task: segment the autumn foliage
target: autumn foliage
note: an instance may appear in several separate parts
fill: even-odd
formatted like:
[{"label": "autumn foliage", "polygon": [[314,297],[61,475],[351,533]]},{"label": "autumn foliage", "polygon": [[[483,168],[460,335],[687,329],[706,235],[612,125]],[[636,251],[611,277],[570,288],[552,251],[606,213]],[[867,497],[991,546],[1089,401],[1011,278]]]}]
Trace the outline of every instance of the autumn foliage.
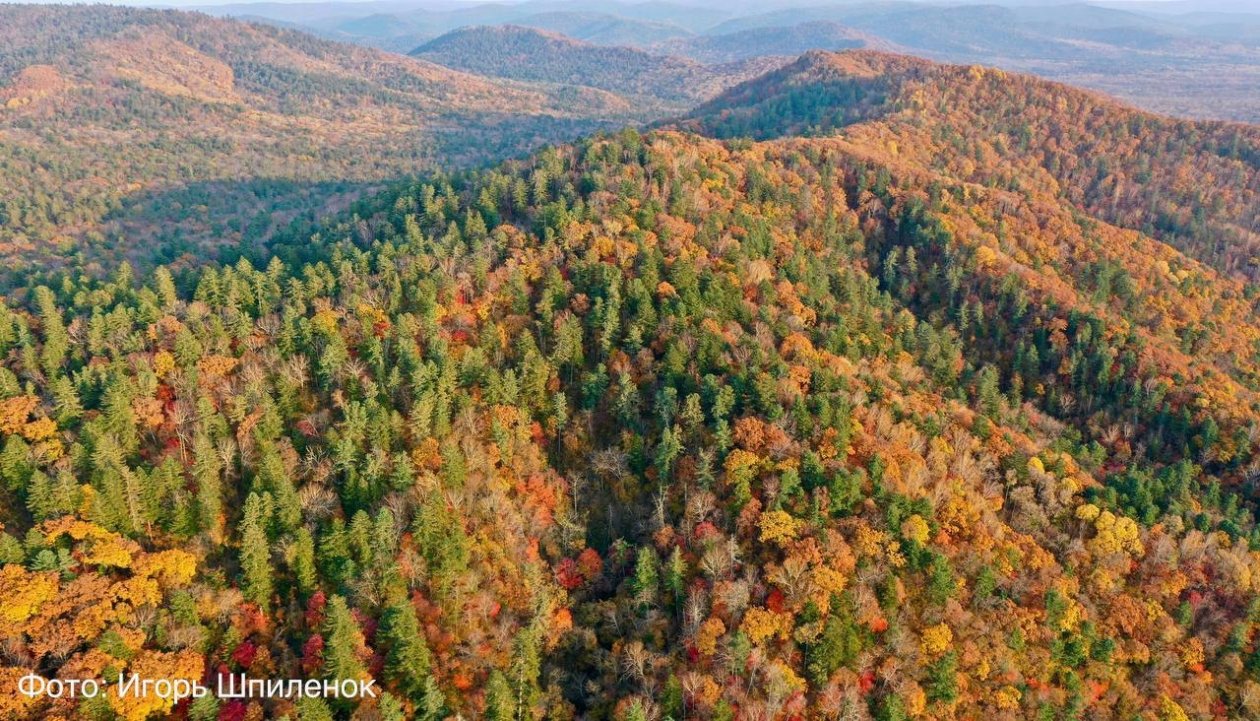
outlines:
[{"label": "autumn foliage", "polygon": [[706,719],[1211,719],[1260,715],[1260,539],[1249,494],[1258,452],[1255,294],[1233,268],[1073,204],[1035,184],[985,183],[901,146],[853,136],[722,142],[679,132],[624,132],[557,148],[490,170],[402,185],[324,225],[319,235],[279,238],[264,257],[211,266],[178,282],[168,271],[42,285],[0,307],[0,471],[4,533],[0,537],[0,683],[29,671],[66,678],[131,670],[207,678],[375,678],[386,694],[366,701],[203,699],[177,707],[1,698],[8,718]]}]

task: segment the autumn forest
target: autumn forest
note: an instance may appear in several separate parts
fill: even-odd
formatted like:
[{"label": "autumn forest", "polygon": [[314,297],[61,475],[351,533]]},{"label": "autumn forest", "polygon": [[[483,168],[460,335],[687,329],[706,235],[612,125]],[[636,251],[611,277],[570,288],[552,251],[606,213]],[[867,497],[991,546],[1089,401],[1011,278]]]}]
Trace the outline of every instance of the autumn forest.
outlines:
[{"label": "autumn forest", "polygon": [[[1260,126],[1236,121],[1174,119],[1039,77],[867,48],[722,63],[661,57],[511,29],[469,40],[470,30],[409,56],[196,13],[94,7],[0,6],[0,188],[0,239],[6,259],[0,322],[0,720],[421,721],[1191,720],[1260,719]],[[371,694],[215,693],[224,683],[277,680],[362,684]],[[210,688],[209,694],[126,693],[127,676]],[[92,678],[100,693],[20,693]]]}]

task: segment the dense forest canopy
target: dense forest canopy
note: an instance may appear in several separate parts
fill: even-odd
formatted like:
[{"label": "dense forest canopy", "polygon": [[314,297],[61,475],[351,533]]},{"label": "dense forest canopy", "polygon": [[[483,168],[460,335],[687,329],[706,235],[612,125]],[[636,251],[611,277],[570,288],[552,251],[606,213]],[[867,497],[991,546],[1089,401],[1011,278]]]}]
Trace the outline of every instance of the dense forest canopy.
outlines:
[{"label": "dense forest canopy", "polygon": [[116,681],[124,672],[214,685],[222,677],[373,680],[383,693],[370,699],[127,698],[114,685],[95,698],[0,696],[0,719],[596,719],[612,721],[799,719],[1207,719],[1260,717],[1260,540],[1253,486],[1260,475],[1260,318],[1252,270],[1258,158],[1255,127],[1165,120],[1054,84],[992,71],[861,52],[816,55],[732,90],[671,129],[601,133],[484,169],[430,174],[345,203],[343,213],[224,248],[231,260],[98,273],[57,268],[13,289],[0,308],[0,685],[27,676]]},{"label": "dense forest canopy", "polygon": [[980,185],[1061,198],[1110,223],[1141,230],[1220,270],[1254,279],[1260,274],[1260,132],[1255,125],[1177,120],[1130,109],[1100,95],[1030,77],[974,66],[941,65],[905,56],[871,52],[827,53],[807,53],[793,64],[738,86],[697,109],[685,126],[719,137],[839,134],[864,147],[880,149],[902,161]]},{"label": "dense forest canopy", "polygon": [[535,29],[510,25],[506,26],[461,28],[415,48],[410,55],[448,67],[489,76],[541,82],[578,84],[617,93],[633,99],[638,103],[659,107],[660,114],[678,114],[688,110],[740,81],[751,79],[788,60],[771,54],[724,63],[705,64],[687,58],[655,55],[635,48],[602,46]]},{"label": "dense forest canopy", "polygon": [[106,6],[0,5],[0,255],[8,264],[0,285],[17,286],[47,267],[109,269],[123,260],[151,269],[155,260],[178,266],[216,254],[218,246],[264,241],[295,217],[313,217],[340,210],[358,195],[442,164],[482,163],[533,149],[544,142],[574,138],[597,129],[647,118],[622,97],[592,88],[518,83],[463,73],[425,61],[319,39],[303,33],[196,14]]}]

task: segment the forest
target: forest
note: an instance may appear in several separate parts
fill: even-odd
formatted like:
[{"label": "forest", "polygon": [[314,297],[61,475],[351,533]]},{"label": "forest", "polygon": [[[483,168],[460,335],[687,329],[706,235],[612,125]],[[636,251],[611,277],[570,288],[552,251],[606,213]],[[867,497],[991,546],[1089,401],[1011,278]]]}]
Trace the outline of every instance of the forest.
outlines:
[{"label": "forest", "polygon": [[264,242],[295,218],[312,219],[342,210],[355,197],[439,166],[476,164],[526,152],[547,141],[568,140],[604,127],[618,127],[641,118],[624,98],[590,88],[513,82],[465,73],[424,61],[319,39],[299,32],[197,14],[113,6],[2,5],[0,12],[0,258],[5,258],[0,287],[6,290],[35,282],[47,268],[101,273],[125,261],[149,271],[160,262],[179,269],[230,245]]},{"label": "forest", "polygon": [[617,93],[648,107],[657,106],[660,115],[685,113],[697,104],[742,81],[750,80],[785,61],[769,54],[708,65],[686,58],[654,55],[634,48],[602,46],[531,28],[512,26],[460,28],[416,48],[408,54],[448,67],[489,76],[541,82],[578,84]]},{"label": "forest", "polygon": [[[816,53],[730,90],[683,119],[651,129],[598,132],[477,170],[438,169],[346,198],[327,218],[291,213],[265,237],[218,243],[214,257],[96,267],[50,265],[16,282],[0,303],[0,620],[0,720],[504,720],[697,721],[984,719],[1188,721],[1260,717],[1260,537],[1254,487],[1260,476],[1260,321],[1254,271],[1260,136],[1253,125],[1167,120],[1061,85],[975,66],[944,66],[878,52]],[[381,693],[365,698],[128,697],[118,689],[127,674],[211,685],[228,678],[371,681]],[[106,691],[87,699],[7,693],[27,677],[103,680]]]}]

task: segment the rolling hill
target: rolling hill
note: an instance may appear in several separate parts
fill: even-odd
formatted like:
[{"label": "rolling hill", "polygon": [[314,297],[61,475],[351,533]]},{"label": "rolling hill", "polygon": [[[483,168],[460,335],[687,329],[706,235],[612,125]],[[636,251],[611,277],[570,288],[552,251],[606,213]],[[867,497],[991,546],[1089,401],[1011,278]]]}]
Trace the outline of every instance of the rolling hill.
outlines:
[{"label": "rolling hill", "polygon": [[623,46],[646,48],[679,38],[691,37],[695,34],[674,22],[669,22],[635,19],[608,13],[572,11],[552,11],[527,15],[514,20],[513,24],[556,32],[575,39],[600,45]]},{"label": "rolling hill", "polygon": [[859,51],[839,54],[809,53],[793,64],[736,87],[697,110],[685,127],[720,137],[747,136],[762,138],[804,134],[834,134],[866,147],[894,147],[898,161],[987,187],[1033,192],[1066,201],[1107,222],[1144,232],[1225,273],[1254,280],[1260,275],[1260,131],[1247,124],[1178,120],[1139,111],[1093,93],[1023,75],[1008,74],[972,66],[942,65],[900,56]]},{"label": "rolling hill", "polygon": [[[773,7],[753,2],[616,2],[581,3],[550,0],[527,0],[517,3],[478,2],[452,7],[442,3],[405,13],[394,3],[308,3],[293,7],[267,6],[275,22],[302,24],[325,36],[404,51],[460,27],[511,24],[553,31],[598,44],[625,45],[660,55],[680,55],[706,62],[722,62],[762,54],[795,56],[807,51],[867,47],[904,52],[946,62],[986,64],[1100,90],[1146,109],[1187,117],[1260,121],[1260,101],[1251,89],[1260,84],[1260,17],[1253,2],[1198,4],[1202,13],[1177,2],[1075,2],[1053,3],[1002,0],[992,3],[943,3],[906,1],[814,3]],[[251,6],[227,6],[214,12],[251,13]]]},{"label": "rolling hill", "polygon": [[893,49],[892,44],[834,22],[819,21],[784,27],[755,28],[727,33],[702,35],[656,43],[658,51],[667,51],[704,62],[730,62],[764,56],[795,57],[812,50],[834,51],[854,48]]},{"label": "rolling hill", "polygon": [[518,3],[467,3],[422,5],[384,2],[331,3],[254,3],[207,6],[199,9],[210,14],[252,18],[284,26],[301,26],[322,37],[405,53],[424,43],[457,29],[476,26],[510,24],[555,32],[597,44],[641,46],[673,38],[691,35],[715,21],[729,17],[728,13],[683,4],[661,3],[581,2],[546,0],[532,0]]},{"label": "rolling hill", "polygon": [[[603,133],[477,170],[434,173],[355,201],[342,214],[174,278],[166,269],[28,285],[0,310],[0,680],[135,673],[204,681],[225,676],[374,680],[374,699],[204,697],[136,704],[116,692],[91,700],[0,695],[0,714],[18,719],[158,716],[197,719],[697,719],[1065,719],[1169,721],[1260,716],[1260,531],[1253,485],[1260,476],[1260,293],[1242,258],[1255,221],[1256,127],[1167,120],[1064,85],[979,66],[955,66],[870,51],[818,53],[732,89],[666,130]],[[38,72],[23,87],[60,92],[57,78]],[[1218,251],[1209,241],[1231,231],[1242,249]]]},{"label": "rolling hill", "polygon": [[539,86],[478,77],[419,60],[321,40],[293,31],[188,13],[120,8],[4,5],[0,9],[0,181],[6,190],[0,209],[0,237],[6,258],[78,256],[81,261],[116,260],[139,243],[158,242],[163,251],[144,250],[170,260],[209,241],[216,245],[265,236],[288,216],[343,203],[364,188],[446,162],[476,162],[524,151],[543,142],[578,135],[604,123],[622,123],[644,116],[618,96],[584,87]]},{"label": "rolling hill", "polygon": [[1235,16],[1233,25],[1241,31],[1222,37],[1174,16],[1132,13],[1133,4],[1106,8],[1083,3],[1051,4],[1030,3],[941,5],[913,2],[841,4],[784,9],[732,18],[705,31],[716,36],[747,30],[777,28],[782,32],[803,22],[832,22],[881,39],[910,53],[940,61],[993,65],[1103,91],[1150,110],[1192,117],[1260,121],[1260,108],[1246,89],[1260,82],[1260,46],[1247,38],[1246,28],[1260,16]]},{"label": "rolling hill", "polygon": [[661,113],[680,112],[716,95],[732,85],[755,76],[783,61],[770,58],[758,58],[719,65],[707,65],[685,58],[654,55],[634,48],[602,46],[531,28],[508,25],[469,27],[454,31],[414,49],[412,56],[471,73],[528,81],[587,86],[626,96],[639,105],[647,103]]}]

